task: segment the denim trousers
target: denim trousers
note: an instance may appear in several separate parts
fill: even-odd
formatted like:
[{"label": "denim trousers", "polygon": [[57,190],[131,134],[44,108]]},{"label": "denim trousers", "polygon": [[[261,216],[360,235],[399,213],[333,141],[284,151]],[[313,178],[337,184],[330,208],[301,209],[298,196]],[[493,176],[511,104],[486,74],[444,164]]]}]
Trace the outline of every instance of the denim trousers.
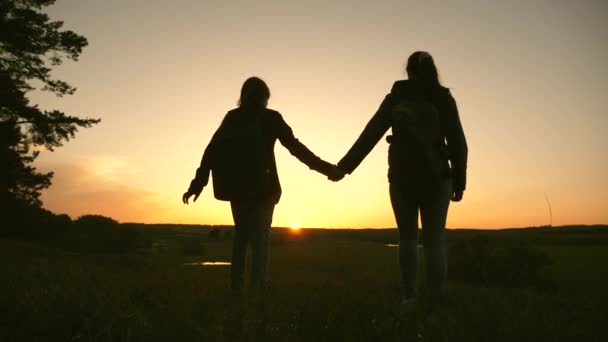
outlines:
[{"label": "denim trousers", "polygon": [[269,247],[269,232],[272,222],[273,213],[275,205],[273,201],[267,200],[251,200],[241,201],[231,201],[231,207],[235,228],[232,250],[231,281],[231,290],[236,294],[242,294],[244,286],[244,280],[245,266],[247,251],[247,246],[251,245],[251,287],[255,294],[262,295],[265,291],[268,279]]},{"label": "denim trousers", "polygon": [[441,295],[445,292],[447,272],[447,259],[445,241],[445,228],[448,209],[452,193],[452,179],[445,179],[435,192],[430,193],[418,190],[409,190],[401,186],[391,183],[390,188],[390,197],[399,233],[399,260],[401,275],[402,294],[405,298],[416,297],[416,288],[418,260],[418,213],[420,213],[422,228],[422,233],[427,286],[432,295]]}]

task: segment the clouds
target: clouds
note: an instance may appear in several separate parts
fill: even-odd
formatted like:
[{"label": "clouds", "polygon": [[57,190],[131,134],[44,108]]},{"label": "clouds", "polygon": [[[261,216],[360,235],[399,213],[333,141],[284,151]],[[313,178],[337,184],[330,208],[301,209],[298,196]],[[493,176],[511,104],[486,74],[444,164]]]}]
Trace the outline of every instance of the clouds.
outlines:
[{"label": "clouds", "polygon": [[42,198],[45,208],[58,213],[66,213],[74,218],[86,214],[98,214],[109,216],[122,222],[147,222],[163,216],[167,209],[162,203],[162,196],[156,192],[136,186],[135,181],[141,172],[136,168],[132,167],[127,157],[102,155],[100,156],[87,156],[70,163],[44,163],[40,167],[43,171],[52,170],[55,174],[51,188],[43,192]]}]

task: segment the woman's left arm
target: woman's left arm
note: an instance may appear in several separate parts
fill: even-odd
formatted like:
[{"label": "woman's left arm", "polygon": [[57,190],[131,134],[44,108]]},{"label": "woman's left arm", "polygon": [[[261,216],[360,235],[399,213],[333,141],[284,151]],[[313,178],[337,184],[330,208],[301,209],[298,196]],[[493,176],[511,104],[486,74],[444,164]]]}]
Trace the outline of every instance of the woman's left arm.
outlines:
[{"label": "woman's left arm", "polygon": [[274,119],[276,126],[277,135],[278,139],[283,146],[287,148],[290,153],[311,169],[328,176],[334,172],[335,172],[335,166],[327,162],[320,158],[311,151],[301,142],[295,137],[291,128],[284,120],[281,114],[277,113]]}]

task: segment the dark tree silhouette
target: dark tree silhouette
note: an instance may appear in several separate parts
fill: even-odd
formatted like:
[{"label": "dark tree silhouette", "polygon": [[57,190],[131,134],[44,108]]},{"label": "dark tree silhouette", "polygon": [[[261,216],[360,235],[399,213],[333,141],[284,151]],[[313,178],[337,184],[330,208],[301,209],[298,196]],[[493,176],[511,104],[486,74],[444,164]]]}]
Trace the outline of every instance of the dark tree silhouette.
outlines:
[{"label": "dark tree silhouette", "polygon": [[86,38],[68,30],[61,30],[63,21],[51,21],[48,15],[42,12],[43,8],[53,4],[55,0],[0,0],[0,165],[0,201],[4,208],[14,208],[14,205],[29,207],[41,207],[40,192],[51,185],[52,172],[40,174],[32,164],[40,152],[35,147],[43,147],[51,151],[73,137],[80,127],[86,128],[98,123],[100,119],[84,118],[69,115],[59,110],[46,111],[30,103],[26,95],[30,91],[35,89],[33,84],[40,84],[43,90],[49,91],[60,97],[73,94],[76,89],[64,81],[52,78],[50,68],[61,64],[65,58],[76,61],[87,43]]}]

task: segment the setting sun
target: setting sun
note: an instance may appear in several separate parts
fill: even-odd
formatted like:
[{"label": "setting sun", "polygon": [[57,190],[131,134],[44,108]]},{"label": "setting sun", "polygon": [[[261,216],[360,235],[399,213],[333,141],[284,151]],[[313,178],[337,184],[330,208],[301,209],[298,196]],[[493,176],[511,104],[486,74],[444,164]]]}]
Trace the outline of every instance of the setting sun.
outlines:
[{"label": "setting sun", "polygon": [[290,229],[292,232],[296,232],[296,233],[300,231],[301,227],[299,224],[293,224]]}]

